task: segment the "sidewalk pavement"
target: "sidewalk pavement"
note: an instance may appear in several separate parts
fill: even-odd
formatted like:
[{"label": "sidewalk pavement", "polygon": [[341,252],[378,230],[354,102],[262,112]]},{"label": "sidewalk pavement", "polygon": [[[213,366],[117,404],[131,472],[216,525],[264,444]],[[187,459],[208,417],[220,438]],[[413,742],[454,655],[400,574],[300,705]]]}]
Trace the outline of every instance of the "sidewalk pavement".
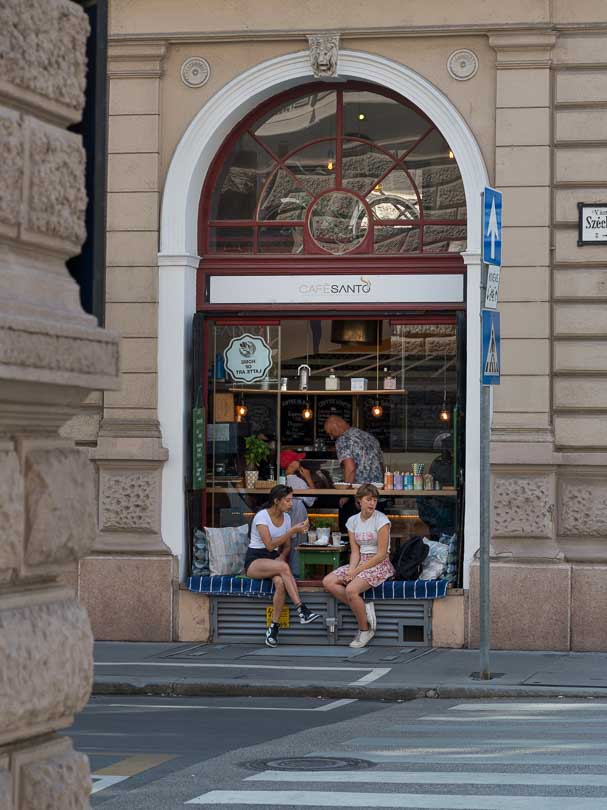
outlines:
[{"label": "sidewalk pavement", "polygon": [[313,697],[377,700],[408,700],[423,697],[458,699],[474,698],[552,698],[556,697],[607,698],[607,653],[583,653],[509,651],[491,652],[492,680],[478,680],[479,654],[477,650],[376,646],[357,651],[348,647],[326,647],[306,645],[286,645],[273,649],[262,645],[228,644],[97,642],[95,646],[95,671],[93,692],[98,695],[252,696]]}]

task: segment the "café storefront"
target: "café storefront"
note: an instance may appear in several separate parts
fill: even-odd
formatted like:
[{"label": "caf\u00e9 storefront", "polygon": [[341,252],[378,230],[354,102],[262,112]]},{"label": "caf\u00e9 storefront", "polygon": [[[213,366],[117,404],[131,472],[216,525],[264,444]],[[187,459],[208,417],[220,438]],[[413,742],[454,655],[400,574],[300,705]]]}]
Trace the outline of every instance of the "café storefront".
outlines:
[{"label": "caf\u00e9 storefront", "polygon": [[[464,579],[466,414],[466,268],[462,258],[467,236],[466,194],[454,151],[433,122],[413,104],[397,94],[360,82],[304,84],[267,102],[244,119],[223,143],[208,173],[199,206],[199,252],[205,258],[197,273],[197,313],[194,318],[192,402],[198,433],[188,510],[189,526],[222,529],[246,525],[273,484],[284,475],[279,459],[286,449],[297,452],[317,482],[305,494],[315,500],[308,510],[313,532],[322,527],[339,532],[339,506],[356,491],[343,482],[343,470],[323,425],[332,414],[378,438],[388,475],[377,484],[392,525],[392,548],[416,535],[451,538],[450,588],[461,588]],[[346,550],[314,549],[314,539],[303,537],[296,571],[310,602],[326,612],[326,625],[290,641],[340,642],[340,633],[350,633],[344,616],[332,616],[319,589],[321,574],[339,562]],[[385,610],[386,643],[430,643],[431,601],[404,601]],[[246,641],[260,627],[256,610],[231,597],[212,599],[215,638]],[[190,572],[195,578],[203,565],[194,540],[190,555]],[[259,457],[248,452],[252,436],[262,444]]]}]

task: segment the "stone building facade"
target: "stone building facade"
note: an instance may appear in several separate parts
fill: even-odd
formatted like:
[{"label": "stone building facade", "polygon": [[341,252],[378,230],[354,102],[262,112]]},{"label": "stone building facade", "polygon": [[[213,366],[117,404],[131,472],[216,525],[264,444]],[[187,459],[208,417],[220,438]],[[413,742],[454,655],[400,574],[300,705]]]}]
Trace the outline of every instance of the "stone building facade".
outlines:
[{"label": "stone building facade", "polygon": [[[502,383],[493,393],[492,458],[493,516],[492,531],[493,645],[499,649],[607,650],[604,614],[607,607],[607,257],[605,246],[577,246],[577,203],[607,200],[607,27],[601,0],[515,0],[509,3],[438,0],[423,6],[388,0],[379,6],[329,7],[315,0],[301,2],[212,4],[202,18],[195,0],[169,4],[137,0],[111,3],[109,55],[109,150],[106,313],[108,326],[122,334],[121,390],[104,394],[99,431],[92,415],[79,428],[96,444],[92,453],[99,470],[99,530],[92,553],[79,564],[78,585],[98,638],[170,639],[191,636],[191,599],[178,589],[186,568],[184,476],[188,453],[190,338],[199,257],[197,238],[199,199],[209,165],[232,128],[263,100],[319,76],[374,82],[413,101],[450,140],[465,181],[468,212],[467,267],[468,379],[479,375],[480,190],[488,182],[504,192],[504,259],[500,295],[502,319]],[[477,566],[478,525],[478,401],[469,395],[464,591],[451,613],[456,624],[450,644],[478,644]]]},{"label": "stone building facade", "polygon": [[0,351],[0,807],[4,810],[23,810],[42,806],[59,810],[89,807],[90,777],[87,757],[74,751],[70,739],[54,733],[69,726],[88,700],[92,681],[92,634],[85,608],[75,599],[71,571],[76,560],[90,552],[96,533],[96,473],[87,453],[59,433],[91,392],[118,388],[118,337],[97,327],[97,321],[81,311],[78,288],[66,269],[65,260],[78,253],[84,238],[84,154],[80,138],[65,128],[80,119],[84,101],[87,19],[78,6],[67,0],[38,0],[29,4],[10,0],[0,5]]}]

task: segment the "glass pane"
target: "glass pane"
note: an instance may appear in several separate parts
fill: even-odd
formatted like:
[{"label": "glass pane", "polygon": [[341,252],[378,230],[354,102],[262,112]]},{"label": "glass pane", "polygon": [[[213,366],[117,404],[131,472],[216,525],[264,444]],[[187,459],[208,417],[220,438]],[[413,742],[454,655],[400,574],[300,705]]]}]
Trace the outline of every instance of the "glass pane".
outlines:
[{"label": "glass pane", "polygon": [[211,227],[209,230],[209,251],[213,253],[242,253],[249,254],[253,252],[253,228],[245,226],[241,227]]},{"label": "glass pane", "polygon": [[378,220],[419,219],[418,201],[415,191],[406,173],[401,169],[396,169],[389,174],[378,184],[374,188],[367,197],[374,219]]},{"label": "glass pane", "polygon": [[296,254],[303,253],[303,227],[260,227],[258,237],[258,253],[279,253]]},{"label": "glass pane", "polygon": [[296,176],[298,180],[314,197],[335,186],[335,153],[336,145],[335,141],[325,141],[316,143],[304,148],[292,156],[286,164],[290,171]]},{"label": "glass pane", "polygon": [[311,93],[286,103],[263,118],[253,129],[257,137],[272,150],[274,154],[281,158],[309,141],[324,138],[334,138],[336,134],[336,93],[332,91]]},{"label": "glass pane", "polygon": [[466,212],[464,188],[458,166],[446,141],[436,129],[416,147],[406,159],[406,165],[412,176],[422,199],[422,206],[425,218],[440,219],[466,219]]},{"label": "glass pane", "polygon": [[344,192],[334,192],[324,196],[315,203],[310,216],[309,225],[311,236],[318,245],[332,254],[342,254],[350,251],[357,247],[365,238],[368,228],[368,216],[366,208],[358,198]]},{"label": "glass pane", "polygon": [[466,225],[433,225],[424,227],[424,252],[438,252],[442,253],[453,252],[460,252],[466,249],[467,239],[467,229]]},{"label": "glass pane", "polygon": [[280,168],[271,178],[263,192],[259,205],[258,220],[293,220],[298,221],[304,219],[306,209],[312,198],[295,180],[291,174]]},{"label": "glass pane", "polygon": [[212,196],[210,219],[253,219],[258,196],[268,176],[275,164],[267,152],[249,135],[245,133],[240,139],[224,165]]},{"label": "glass pane", "polygon": [[365,195],[374,184],[391,166],[393,162],[388,156],[376,149],[372,144],[360,141],[344,140],[342,147],[342,182],[343,186]]},{"label": "glass pane", "polygon": [[376,143],[396,155],[407,151],[429,127],[430,123],[420,114],[404,104],[375,93],[366,91],[346,91],[344,95],[344,136],[359,137]]},{"label": "glass pane", "polygon": [[374,229],[374,252],[387,254],[406,253],[415,253],[420,251],[419,228],[414,226],[402,225],[378,226],[376,225]]}]

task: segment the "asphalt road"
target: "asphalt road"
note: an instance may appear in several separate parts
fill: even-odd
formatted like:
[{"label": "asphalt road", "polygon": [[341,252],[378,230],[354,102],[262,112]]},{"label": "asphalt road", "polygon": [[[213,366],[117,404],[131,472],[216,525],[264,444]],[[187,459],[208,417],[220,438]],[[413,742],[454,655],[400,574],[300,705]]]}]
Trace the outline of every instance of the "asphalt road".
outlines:
[{"label": "asphalt road", "polygon": [[400,704],[304,699],[192,699],[100,698],[93,700],[72,731],[76,746],[90,754],[96,790],[91,802],[108,810],[169,810],[188,807],[277,808],[337,808],[344,807],[458,810],[605,810],[607,806],[607,701],[476,701],[418,700]]}]

